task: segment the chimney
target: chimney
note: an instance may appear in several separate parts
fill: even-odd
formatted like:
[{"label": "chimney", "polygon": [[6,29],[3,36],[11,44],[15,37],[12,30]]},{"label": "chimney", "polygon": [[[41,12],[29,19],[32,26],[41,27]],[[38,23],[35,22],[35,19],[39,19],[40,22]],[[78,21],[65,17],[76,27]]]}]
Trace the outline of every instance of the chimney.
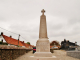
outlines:
[{"label": "chimney", "polygon": [[1,32],[1,35],[3,35],[3,32]]},{"label": "chimney", "polygon": [[11,34],[10,37],[11,38],[12,38]]}]

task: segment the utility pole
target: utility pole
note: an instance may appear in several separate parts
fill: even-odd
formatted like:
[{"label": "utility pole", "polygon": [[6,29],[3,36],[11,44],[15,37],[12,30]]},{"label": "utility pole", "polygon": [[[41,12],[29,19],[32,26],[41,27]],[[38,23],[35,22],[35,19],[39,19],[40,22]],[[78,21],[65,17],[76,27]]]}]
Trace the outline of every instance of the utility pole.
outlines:
[{"label": "utility pole", "polygon": [[19,43],[20,35],[19,33],[18,40],[18,45],[19,47]]}]

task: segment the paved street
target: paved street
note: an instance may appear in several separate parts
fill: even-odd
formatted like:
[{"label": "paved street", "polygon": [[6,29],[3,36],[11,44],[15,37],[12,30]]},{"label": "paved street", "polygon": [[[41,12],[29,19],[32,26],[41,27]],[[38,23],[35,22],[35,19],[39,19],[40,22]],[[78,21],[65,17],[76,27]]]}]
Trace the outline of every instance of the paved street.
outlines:
[{"label": "paved street", "polygon": [[[59,60],[80,60],[80,59],[75,58],[67,56],[66,55],[66,51],[62,50],[54,50],[53,56],[56,58],[59,58]],[[34,56],[33,55],[32,51],[31,51],[27,53],[20,57],[19,57],[16,59],[14,60],[30,60],[28,59],[30,56]]]}]

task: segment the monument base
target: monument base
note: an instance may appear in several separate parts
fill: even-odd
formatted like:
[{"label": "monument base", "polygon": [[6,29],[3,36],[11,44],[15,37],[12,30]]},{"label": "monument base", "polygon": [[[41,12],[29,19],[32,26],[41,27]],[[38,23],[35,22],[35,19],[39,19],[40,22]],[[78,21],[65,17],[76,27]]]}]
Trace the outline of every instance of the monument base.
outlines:
[{"label": "monument base", "polygon": [[52,57],[52,53],[50,52],[35,52],[34,55],[34,57]]},{"label": "monument base", "polygon": [[37,57],[31,56],[30,55],[29,60],[60,60],[54,56],[52,57]]}]

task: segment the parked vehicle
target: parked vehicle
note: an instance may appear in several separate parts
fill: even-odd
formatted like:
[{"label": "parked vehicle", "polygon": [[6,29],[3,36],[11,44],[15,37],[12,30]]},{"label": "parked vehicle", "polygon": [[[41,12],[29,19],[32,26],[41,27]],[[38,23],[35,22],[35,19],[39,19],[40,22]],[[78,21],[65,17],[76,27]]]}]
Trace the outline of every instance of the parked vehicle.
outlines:
[{"label": "parked vehicle", "polygon": [[33,47],[33,53],[37,52],[36,51],[36,47]]}]

